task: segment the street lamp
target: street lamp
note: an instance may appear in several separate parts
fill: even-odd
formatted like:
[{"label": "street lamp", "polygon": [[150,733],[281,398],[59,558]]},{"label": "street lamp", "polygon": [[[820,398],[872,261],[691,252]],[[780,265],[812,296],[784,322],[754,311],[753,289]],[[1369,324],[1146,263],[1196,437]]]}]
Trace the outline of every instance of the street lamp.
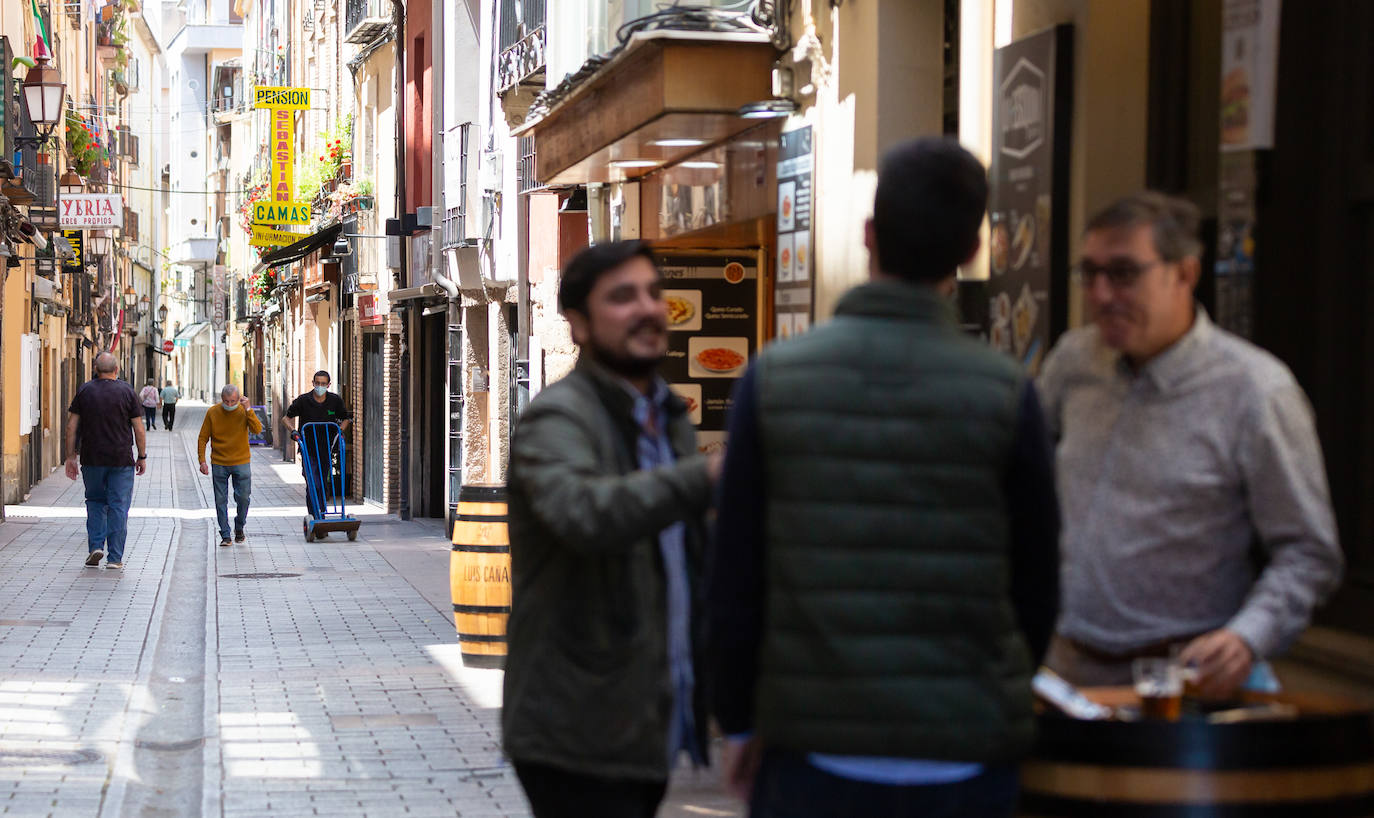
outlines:
[{"label": "street lamp", "polygon": [[149,311],[150,303],[150,299],[148,295],[143,295],[138,302],[140,316],[146,315]]},{"label": "street lamp", "polygon": [[64,196],[80,195],[84,190],[82,178],[73,168],[69,167],[65,173],[59,178],[59,191]]},{"label": "street lamp", "polygon": [[22,84],[22,97],[26,113],[38,132],[37,137],[20,137],[15,140],[17,146],[39,148],[47,141],[62,118],[65,93],[65,85],[58,70],[48,65],[49,57],[36,57],[36,63],[28,72]]},{"label": "street lamp", "polygon": [[138,302],[138,295],[132,286],[127,286],[124,291],[123,296],[123,300],[126,310],[132,311]]},{"label": "street lamp", "polygon": [[88,240],[90,251],[93,256],[106,256],[110,253],[112,246],[112,239],[102,231],[93,231]]},{"label": "street lamp", "polygon": [[167,306],[164,304],[159,307],[157,311],[159,323],[162,324],[166,321],[168,310]]}]

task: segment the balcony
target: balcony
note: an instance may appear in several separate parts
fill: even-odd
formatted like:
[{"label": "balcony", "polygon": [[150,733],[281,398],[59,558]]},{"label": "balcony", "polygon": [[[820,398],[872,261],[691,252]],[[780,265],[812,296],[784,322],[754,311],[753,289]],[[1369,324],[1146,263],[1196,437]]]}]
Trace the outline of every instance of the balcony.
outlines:
[{"label": "balcony", "polygon": [[139,214],[131,208],[125,207],[123,219],[123,237],[130,241],[137,242],[139,239]]},{"label": "balcony", "polygon": [[140,165],[139,156],[139,137],[131,133],[127,126],[119,126],[116,133],[117,141],[118,155],[128,160],[131,165],[136,166]]},{"label": "balcony", "polygon": [[503,93],[520,84],[530,81],[537,86],[543,86],[542,73],[545,65],[546,29],[546,0],[502,0],[500,48],[497,64],[497,91]]},{"label": "balcony", "polygon": [[345,18],[345,42],[357,45],[364,45],[373,41],[385,32],[392,21],[389,3],[382,0],[347,0]]},{"label": "balcony", "polygon": [[187,238],[173,246],[169,260],[171,264],[194,265],[209,265],[214,263],[218,246],[218,240],[209,236]]}]

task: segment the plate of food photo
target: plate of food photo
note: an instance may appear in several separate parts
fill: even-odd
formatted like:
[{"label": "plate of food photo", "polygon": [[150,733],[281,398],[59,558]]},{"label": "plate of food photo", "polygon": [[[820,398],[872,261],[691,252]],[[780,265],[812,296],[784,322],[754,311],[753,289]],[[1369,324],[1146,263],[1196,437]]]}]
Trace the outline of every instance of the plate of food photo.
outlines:
[{"label": "plate of food photo", "polygon": [[695,331],[701,329],[702,296],[700,290],[663,290],[663,297],[667,313],[669,331]]},{"label": "plate of food photo", "polygon": [[748,361],[748,338],[704,338],[696,337],[689,340],[688,348],[689,376],[696,377],[736,377],[740,375]]}]

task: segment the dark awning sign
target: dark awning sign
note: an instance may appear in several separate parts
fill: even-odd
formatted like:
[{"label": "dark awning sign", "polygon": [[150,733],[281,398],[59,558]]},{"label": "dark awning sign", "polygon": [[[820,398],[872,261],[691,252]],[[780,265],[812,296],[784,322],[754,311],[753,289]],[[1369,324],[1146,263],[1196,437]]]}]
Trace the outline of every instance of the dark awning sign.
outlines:
[{"label": "dark awning sign", "polygon": [[262,263],[268,269],[283,266],[300,260],[315,251],[333,243],[342,229],[342,225],[336,224],[263,256]]}]

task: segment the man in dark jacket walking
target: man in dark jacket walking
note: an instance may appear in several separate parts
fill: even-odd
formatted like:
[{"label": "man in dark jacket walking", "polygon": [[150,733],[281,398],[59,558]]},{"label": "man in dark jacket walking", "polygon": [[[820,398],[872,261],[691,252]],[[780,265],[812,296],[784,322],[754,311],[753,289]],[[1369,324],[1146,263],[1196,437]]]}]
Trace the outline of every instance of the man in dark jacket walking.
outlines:
[{"label": "man in dark jacket walking", "polygon": [[1049,446],[1034,388],[1013,362],[961,333],[949,304],[957,267],[974,257],[987,197],[986,175],[978,161],[952,141],[924,140],[898,146],[883,161],[866,242],[870,250],[870,282],[844,295],[831,322],[763,353],[736,388],[708,583],[716,717],[729,736],[726,781],[751,803],[752,816],[961,816],[1011,816],[1017,793],[1016,759],[1029,748],[1033,729],[1031,674],[1046,650],[1057,612],[1057,507]]},{"label": "man in dark jacket walking", "polygon": [[663,797],[670,768],[682,751],[704,763],[705,715],[698,661],[699,583],[703,515],[719,463],[699,456],[685,406],[654,372],[667,350],[667,317],[659,273],[645,244],[621,241],[584,249],[563,271],[558,300],[581,352],[575,371],[532,400],[515,431],[508,484],[513,593],[502,719],[505,744],[536,817],[644,818],[654,815]]}]

